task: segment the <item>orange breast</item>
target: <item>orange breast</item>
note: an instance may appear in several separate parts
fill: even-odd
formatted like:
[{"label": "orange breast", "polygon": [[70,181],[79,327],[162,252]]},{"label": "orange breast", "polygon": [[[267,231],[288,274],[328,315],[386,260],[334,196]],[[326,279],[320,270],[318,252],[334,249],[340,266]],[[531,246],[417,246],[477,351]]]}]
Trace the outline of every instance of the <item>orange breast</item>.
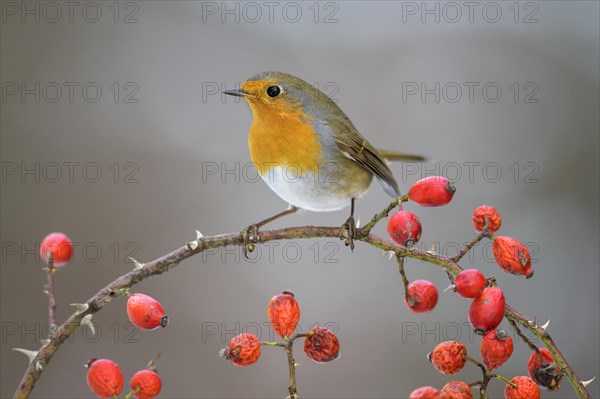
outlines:
[{"label": "orange breast", "polygon": [[317,171],[321,153],[321,148],[317,134],[310,123],[311,119],[302,113],[300,109],[281,112],[259,105],[251,105],[254,116],[249,138],[249,147],[252,160],[261,175],[267,174],[270,167],[278,166],[282,167],[287,166],[302,174]]}]

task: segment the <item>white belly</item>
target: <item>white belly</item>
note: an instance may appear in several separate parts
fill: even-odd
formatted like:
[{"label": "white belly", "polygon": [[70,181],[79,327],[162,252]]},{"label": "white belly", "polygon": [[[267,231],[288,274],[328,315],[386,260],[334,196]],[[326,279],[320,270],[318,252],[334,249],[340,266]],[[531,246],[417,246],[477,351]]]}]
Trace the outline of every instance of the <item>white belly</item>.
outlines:
[{"label": "white belly", "polygon": [[324,168],[318,173],[309,173],[302,175],[298,175],[296,167],[273,167],[262,177],[269,187],[286,202],[299,208],[318,212],[339,210],[351,205],[351,198],[360,198],[368,189],[372,176],[367,173],[360,173],[353,179],[344,179],[343,185],[338,179],[334,171]]}]

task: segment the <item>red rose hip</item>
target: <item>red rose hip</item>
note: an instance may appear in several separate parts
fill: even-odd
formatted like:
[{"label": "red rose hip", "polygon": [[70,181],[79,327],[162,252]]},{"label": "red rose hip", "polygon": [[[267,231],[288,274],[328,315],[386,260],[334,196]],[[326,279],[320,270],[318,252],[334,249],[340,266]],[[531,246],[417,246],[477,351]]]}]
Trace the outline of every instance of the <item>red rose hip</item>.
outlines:
[{"label": "red rose hip", "polygon": [[268,308],[268,318],[276,333],[281,337],[285,339],[292,334],[296,327],[300,317],[300,312],[298,304],[292,292],[288,291],[284,291],[283,293],[275,296],[269,301]]},{"label": "red rose hip", "polygon": [[54,232],[46,236],[42,241],[40,247],[40,255],[43,262],[48,263],[49,255],[51,255],[53,262],[53,266],[58,267],[66,265],[71,259],[73,255],[73,245],[71,241],[64,233],[58,232]]},{"label": "red rose hip", "polygon": [[410,247],[417,243],[420,239],[422,231],[421,223],[416,215],[407,211],[398,211],[392,215],[388,222],[387,229],[389,234],[393,241],[400,245],[407,247]]},{"label": "red rose hip", "polygon": [[448,383],[444,386],[440,392],[440,399],[473,399],[471,388],[467,384],[462,381],[453,381]]},{"label": "red rose hip", "polygon": [[425,386],[416,389],[412,391],[408,398],[409,399],[439,399],[440,395],[439,390],[433,387],[429,386]]},{"label": "red rose hip", "polygon": [[429,176],[414,183],[410,188],[408,192],[408,195],[411,200],[424,207],[434,207],[446,205],[451,201],[456,190],[454,184],[444,177],[440,176]]},{"label": "red rose hip", "polygon": [[518,241],[510,237],[502,236],[494,237],[492,249],[497,264],[507,273],[518,275],[523,275],[527,278],[531,278],[533,276],[534,272],[531,266],[531,259],[528,249]]},{"label": "red rose hip", "polygon": [[325,363],[336,359],[339,357],[340,345],[337,336],[332,332],[326,328],[317,327],[310,331],[304,342],[304,351],[309,358],[314,361],[320,363]]},{"label": "red rose hip", "polygon": [[504,316],[505,302],[504,294],[499,287],[487,287],[474,299],[469,308],[469,319],[476,333],[484,335],[487,331],[495,329],[501,322]]},{"label": "red rose hip", "polygon": [[117,396],[121,393],[123,385],[123,375],[118,365],[114,362],[108,359],[93,359],[87,364],[88,369],[86,377],[87,383],[90,388],[98,398],[107,398]]},{"label": "red rose hip", "polygon": [[454,283],[455,291],[461,296],[465,298],[474,298],[482,291],[485,286],[486,282],[485,276],[477,269],[466,269],[458,274],[455,279]]},{"label": "red rose hip", "polygon": [[513,343],[512,338],[503,330],[495,329],[486,333],[483,337],[480,346],[480,351],[483,362],[488,369],[493,370],[498,368],[507,361],[513,352]]},{"label": "red rose hip", "polygon": [[159,375],[155,371],[148,369],[137,371],[130,380],[130,387],[133,392],[135,392],[135,397],[139,399],[152,399],[159,395],[161,388],[161,380]]},{"label": "red rose hip", "polygon": [[448,341],[440,343],[428,356],[428,359],[436,369],[443,374],[452,375],[458,373],[465,366],[467,355],[467,351],[465,345],[455,341]]},{"label": "red rose hip", "polygon": [[239,366],[248,366],[257,362],[261,354],[260,343],[257,337],[253,334],[247,333],[243,333],[231,339],[227,352],[226,357],[231,360],[232,363]]},{"label": "red rose hip", "polygon": [[472,222],[474,229],[478,232],[482,232],[487,225],[487,232],[491,234],[498,230],[501,226],[502,221],[500,215],[494,207],[487,205],[483,205],[475,209],[472,218]]},{"label": "red rose hip", "polygon": [[541,348],[538,353],[534,351],[530,355],[527,366],[529,375],[538,385],[550,390],[558,390],[560,387],[560,383],[563,375],[560,369],[555,362],[551,354],[547,348]]},{"label": "red rose hip", "polygon": [[514,389],[509,383],[505,387],[504,394],[506,399],[540,399],[540,392],[538,387],[534,381],[530,378],[526,376],[517,376],[510,380],[510,381],[518,386]]},{"label": "red rose hip", "polygon": [[157,300],[147,295],[139,293],[135,293],[128,298],[127,305],[127,313],[129,318],[132,323],[142,330],[153,330],[159,327],[165,327],[168,323],[168,318],[165,314],[161,305]]},{"label": "red rose hip", "polygon": [[416,280],[408,285],[409,295],[413,302],[412,307],[407,301],[405,296],[404,300],[405,304],[409,310],[415,313],[424,313],[430,311],[435,308],[438,300],[438,291],[434,284],[426,280]]}]

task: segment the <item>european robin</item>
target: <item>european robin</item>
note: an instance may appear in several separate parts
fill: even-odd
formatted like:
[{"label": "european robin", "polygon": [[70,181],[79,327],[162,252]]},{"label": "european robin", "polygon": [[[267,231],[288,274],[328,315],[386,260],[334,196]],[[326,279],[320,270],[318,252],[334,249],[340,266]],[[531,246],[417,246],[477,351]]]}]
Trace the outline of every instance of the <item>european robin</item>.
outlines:
[{"label": "european robin", "polygon": [[359,132],[347,116],[329,96],[303,80],[290,74],[278,72],[262,72],[251,77],[237,89],[224,91],[225,94],[242,97],[249,105],[253,114],[253,121],[249,136],[249,148],[252,161],[262,178],[277,195],[291,205],[287,210],[251,226],[244,233],[244,242],[258,240],[258,228],[282,216],[304,209],[317,212],[339,210],[351,204],[351,215],[342,227],[342,236],[347,233],[346,244],[353,248],[355,225],[353,217],[355,199],[365,194],[370,185],[373,175],[377,177],[386,193],[393,197],[400,197],[398,185],[384,159],[422,161],[423,157],[375,149]]}]

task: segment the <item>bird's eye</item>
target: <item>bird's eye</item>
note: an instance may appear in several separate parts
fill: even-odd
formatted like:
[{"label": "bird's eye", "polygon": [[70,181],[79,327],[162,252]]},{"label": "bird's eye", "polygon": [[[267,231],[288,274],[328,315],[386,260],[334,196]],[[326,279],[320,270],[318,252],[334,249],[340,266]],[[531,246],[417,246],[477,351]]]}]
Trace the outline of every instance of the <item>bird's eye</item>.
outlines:
[{"label": "bird's eye", "polygon": [[268,96],[273,97],[274,97],[278,96],[281,92],[281,90],[279,86],[271,86],[267,88],[267,92]]}]

